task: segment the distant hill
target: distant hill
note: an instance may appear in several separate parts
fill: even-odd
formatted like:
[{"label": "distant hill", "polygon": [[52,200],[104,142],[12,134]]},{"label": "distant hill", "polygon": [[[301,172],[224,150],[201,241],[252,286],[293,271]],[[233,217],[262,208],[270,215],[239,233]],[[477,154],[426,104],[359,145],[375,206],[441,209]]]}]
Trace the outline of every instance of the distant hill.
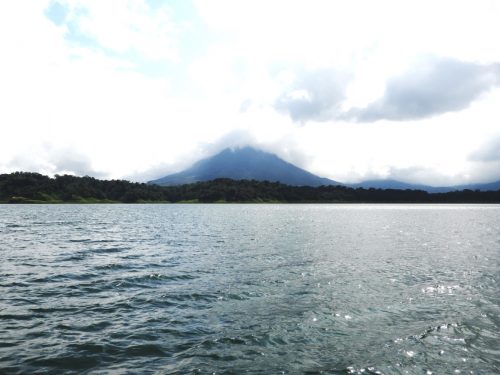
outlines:
[{"label": "distant hill", "polygon": [[180,185],[185,184],[212,180],[219,178],[227,178],[235,180],[252,180],[277,182],[293,186],[310,186],[333,185],[341,185],[338,182],[317,176],[281,159],[276,155],[249,147],[245,147],[234,149],[225,149],[219,153],[209,158],[199,161],[189,168],[181,172],[169,175],[149,182],[149,183],[166,186]]},{"label": "distant hill", "polygon": [[425,185],[413,184],[407,183],[396,180],[386,179],[380,180],[370,180],[355,184],[348,184],[349,187],[356,188],[362,188],[367,189],[371,188],[378,189],[400,189],[404,190],[408,189],[413,190],[421,190],[428,191],[433,188]]},{"label": "distant hill", "polygon": [[[495,191],[500,190],[500,181],[495,182],[479,184],[473,184],[465,185],[453,186],[446,188],[451,190],[445,190],[444,192],[448,191],[463,190],[467,189],[471,190],[490,191]],[[444,190],[440,190],[441,193]],[[439,188],[442,189],[444,188]]]},{"label": "distant hill", "polygon": [[492,191],[500,190],[500,181],[489,183],[448,186],[436,187],[418,184],[412,184],[390,179],[384,179],[382,180],[375,180],[365,181],[355,184],[346,185],[353,188],[362,188],[367,189],[371,188],[380,189],[400,189],[404,190],[408,189],[413,190],[422,190],[431,193],[443,193],[455,191],[469,190]]},{"label": "distant hill", "polygon": [[283,184],[294,186],[304,186],[341,185],[353,188],[376,189],[420,190],[432,193],[442,193],[465,190],[495,191],[500,189],[500,181],[483,184],[474,184],[451,186],[436,187],[420,184],[413,184],[391,179],[369,180],[354,184],[346,184],[317,176],[281,159],[276,155],[249,147],[233,149],[228,148],[213,156],[199,161],[186,170],[148,182],[152,184],[167,186],[173,186],[213,180],[219,178],[227,178],[235,180],[250,180],[279,182]]}]

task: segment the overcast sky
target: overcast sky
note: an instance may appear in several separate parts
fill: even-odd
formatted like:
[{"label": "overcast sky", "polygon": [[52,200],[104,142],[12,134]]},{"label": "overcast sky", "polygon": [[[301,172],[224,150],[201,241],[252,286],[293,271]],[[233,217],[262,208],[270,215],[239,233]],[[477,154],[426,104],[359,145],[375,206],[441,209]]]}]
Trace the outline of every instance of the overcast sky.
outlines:
[{"label": "overcast sky", "polygon": [[344,182],[383,178],[438,185],[500,180],[500,0],[380,1],[172,0],[35,0],[31,1],[0,1],[0,174],[20,170],[54,174],[68,173],[106,178],[124,178],[143,181],[169,174],[229,146],[255,145],[319,175]]}]

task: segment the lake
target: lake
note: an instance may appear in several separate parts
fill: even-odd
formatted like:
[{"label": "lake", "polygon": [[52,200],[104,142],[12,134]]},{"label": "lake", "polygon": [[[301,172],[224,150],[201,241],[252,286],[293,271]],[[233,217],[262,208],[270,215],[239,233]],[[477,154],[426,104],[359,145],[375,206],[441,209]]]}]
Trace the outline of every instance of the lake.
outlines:
[{"label": "lake", "polygon": [[0,373],[199,374],[495,374],[500,373],[500,205],[316,205],[259,204],[177,205],[113,205],[0,205]]}]

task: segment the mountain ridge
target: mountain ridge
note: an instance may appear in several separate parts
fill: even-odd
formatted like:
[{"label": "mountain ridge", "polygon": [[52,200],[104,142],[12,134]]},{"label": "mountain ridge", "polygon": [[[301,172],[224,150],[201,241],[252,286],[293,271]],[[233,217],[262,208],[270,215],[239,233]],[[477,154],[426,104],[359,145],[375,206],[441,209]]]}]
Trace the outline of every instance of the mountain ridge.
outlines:
[{"label": "mountain ridge", "polygon": [[362,188],[367,189],[371,188],[380,189],[393,189],[404,190],[408,189],[413,190],[422,190],[431,193],[443,193],[456,191],[469,190],[492,191],[500,190],[500,181],[496,181],[488,183],[469,184],[465,184],[446,186],[432,186],[421,184],[413,184],[391,179],[380,179],[378,180],[369,180],[353,184],[346,184],[344,185],[353,188]]},{"label": "mountain ridge", "polygon": [[219,178],[227,178],[237,180],[252,180],[278,182],[293,186],[306,186],[339,185],[354,188],[375,189],[422,190],[431,193],[441,193],[464,190],[470,190],[491,191],[500,190],[500,180],[488,183],[454,185],[452,186],[431,186],[423,184],[411,183],[390,179],[369,180],[358,183],[343,183],[315,175],[280,158],[274,154],[248,146],[237,148],[227,148],[210,157],[200,160],[187,169],[147,182],[151,184],[166,186],[172,186],[213,180]]},{"label": "mountain ridge", "polygon": [[200,160],[184,171],[168,175],[158,179],[150,181],[147,183],[165,186],[179,185],[198,182],[207,181],[219,178],[228,178],[236,180],[252,180],[278,182],[293,186],[310,186],[333,185],[343,185],[336,181],[321,177],[315,175],[290,163],[283,160],[274,154],[273,154],[247,146],[245,147],[232,149],[228,147],[212,157]]}]

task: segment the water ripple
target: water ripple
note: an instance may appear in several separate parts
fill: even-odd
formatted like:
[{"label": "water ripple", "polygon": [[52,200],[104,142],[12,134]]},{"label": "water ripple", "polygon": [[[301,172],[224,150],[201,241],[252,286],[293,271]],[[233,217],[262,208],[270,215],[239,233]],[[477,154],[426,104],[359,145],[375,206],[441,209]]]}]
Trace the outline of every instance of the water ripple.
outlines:
[{"label": "water ripple", "polygon": [[499,277],[500,208],[496,206],[449,206],[279,205],[30,205],[1,207],[0,226],[0,373],[185,374],[191,373],[302,374],[443,374],[459,373],[492,374],[500,372],[500,318]]}]

